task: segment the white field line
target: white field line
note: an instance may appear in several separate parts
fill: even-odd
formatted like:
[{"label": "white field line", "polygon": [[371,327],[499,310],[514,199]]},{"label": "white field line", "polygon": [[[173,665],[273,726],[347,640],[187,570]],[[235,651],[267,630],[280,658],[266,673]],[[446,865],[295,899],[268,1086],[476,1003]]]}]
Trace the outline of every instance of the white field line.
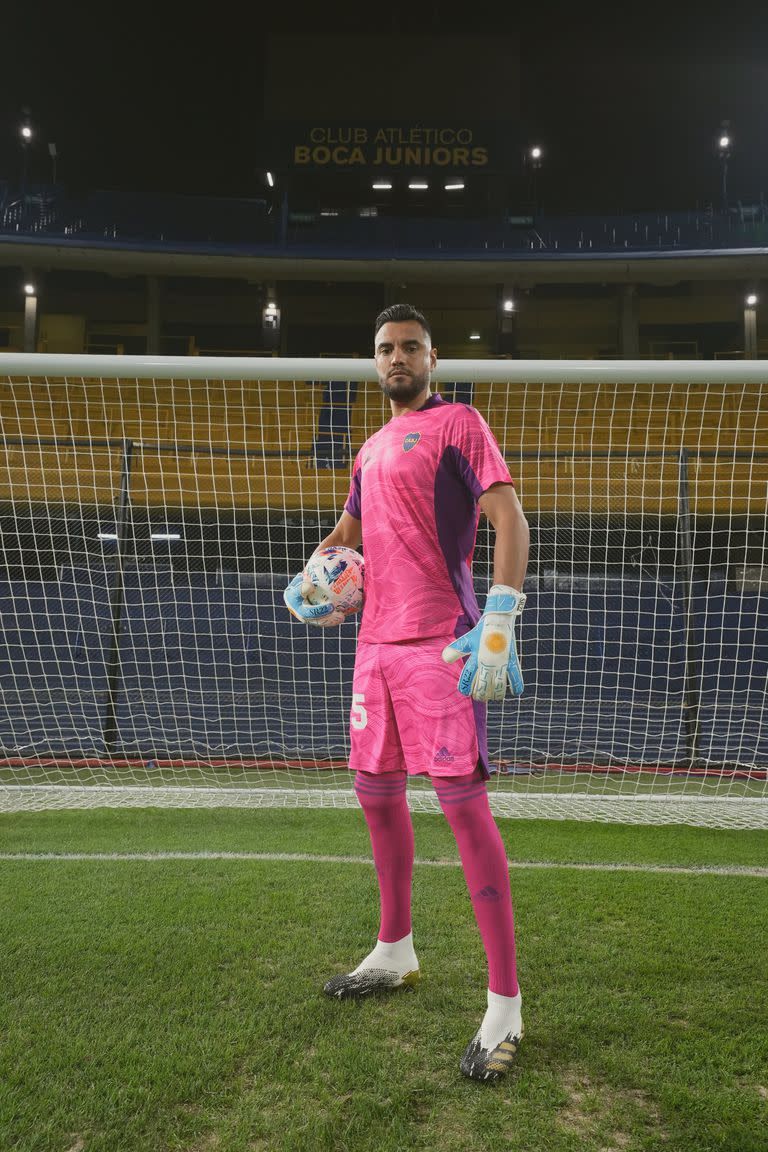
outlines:
[{"label": "white field line", "polygon": [[[191,852],[173,851],[151,852],[36,852],[0,853],[0,862],[89,862],[93,863],[108,862],[227,861],[373,865],[370,857],[344,855],[340,856],[306,853],[202,851]],[[518,870],[533,869],[639,873],[708,876],[751,877],[768,879],[768,867],[706,865],[686,866],[601,862],[509,861],[509,868]],[[460,861],[451,859],[416,859],[416,865],[422,867],[453,868],[460,867]]]}]

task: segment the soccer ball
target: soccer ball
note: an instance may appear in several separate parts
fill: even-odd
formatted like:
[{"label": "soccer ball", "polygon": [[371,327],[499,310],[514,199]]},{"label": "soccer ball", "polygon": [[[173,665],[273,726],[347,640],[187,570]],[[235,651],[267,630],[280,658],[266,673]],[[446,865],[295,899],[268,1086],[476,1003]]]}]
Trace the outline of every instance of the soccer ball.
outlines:
[{"label": "soccer ball", "polygon": [[316,552],[308,561],[303,572],[304,584],[312,584],[312,590],[305,597],[312,605],[332,603],[335,610],[346,616],[358,612],[363,605],[364,559],[359,552],[344,546],[330,546]]}]

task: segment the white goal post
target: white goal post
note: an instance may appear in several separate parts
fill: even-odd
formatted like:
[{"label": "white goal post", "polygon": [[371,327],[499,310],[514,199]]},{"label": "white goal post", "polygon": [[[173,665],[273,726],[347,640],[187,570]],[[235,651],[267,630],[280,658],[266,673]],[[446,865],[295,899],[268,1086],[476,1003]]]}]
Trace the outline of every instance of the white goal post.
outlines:
[{"label": "white goal post", "polygon": [[[351,464],[359,444],[391,416],[370,360],[350,358],[156,358],[0,353],[0,810],[98,806],[356,806],[347,760],[351,681],[357,626],[350,620],[338,630],[304,629],[283,608],[282,588],[334,522],[348,493]],[[533,533],[520,645],[526,692],[488,710],[492,805],[497,815],[768,828],[768,555],[768,366],[760,362],[682,361],[529,361],[440,360],[434,384],[449,401],[473,403],[488,420],[505,454]],[[473,570],[481,603],[491,576],[492,538],[481,520]],[[437,810],[429,781],[415,777],[408,792],[414,810]]]}]

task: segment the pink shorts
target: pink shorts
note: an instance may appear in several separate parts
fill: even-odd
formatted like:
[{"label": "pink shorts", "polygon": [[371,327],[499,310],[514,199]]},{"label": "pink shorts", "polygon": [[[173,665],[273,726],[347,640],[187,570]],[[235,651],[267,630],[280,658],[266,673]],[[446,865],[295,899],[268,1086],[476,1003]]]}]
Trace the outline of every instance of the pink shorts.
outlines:
[{"label": "pink shorts", "polygon": [[486,706],[460,694],[457,687],[462,663],[450,665],[441,660],[442,649],[454,638],[449,636],[405,643],[358,644],[353,679],[350,718],[350,769],[373,773],[404,771],[411,775],[452,776],[471,774],[479,766],[484,778],[488,777]]}]

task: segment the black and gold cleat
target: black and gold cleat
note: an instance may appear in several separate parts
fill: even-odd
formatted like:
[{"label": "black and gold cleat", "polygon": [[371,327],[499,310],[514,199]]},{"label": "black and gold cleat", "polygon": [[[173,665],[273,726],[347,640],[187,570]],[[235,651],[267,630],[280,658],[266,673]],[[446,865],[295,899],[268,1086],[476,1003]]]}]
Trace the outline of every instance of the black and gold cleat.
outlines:
[{"label": "black and gold cleat", "polygon": [[460,1063],[460,1070],[466,1076],[475,1080],[493,1084],[509,1071],[515,1060],[523,1035],[522,1024],[519,1033],[509,1033],[497,1046],[490,1050],[483,1048],[480,1042],[480,1030],[466,1048]]},{"label": "black and gold cleat", "polygon": [[371,994],[392,991],[401,987],[413,987],[418,983],[420,976],[419,968],[403,974],[396,971],[376,968],[372,968],[361,971],[338,975],[330,979],[325,985],[323,990],[326,995],[338,999],[361,998]]}]

